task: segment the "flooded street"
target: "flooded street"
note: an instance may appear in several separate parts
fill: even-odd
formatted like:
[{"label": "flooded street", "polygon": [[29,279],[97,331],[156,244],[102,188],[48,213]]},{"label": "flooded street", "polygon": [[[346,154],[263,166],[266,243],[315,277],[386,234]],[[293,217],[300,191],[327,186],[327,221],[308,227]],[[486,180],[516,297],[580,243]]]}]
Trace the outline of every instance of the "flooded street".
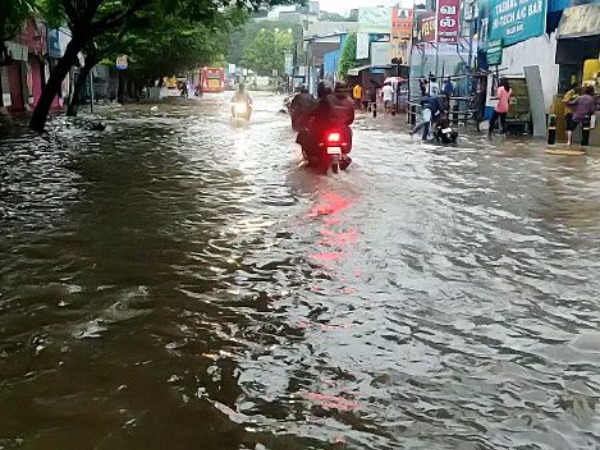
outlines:
[{"label": "flooded street", "polygon": [[359,118],[355,128],[354,164],[348,174],[319,176],[297,168],[301,158],[287,116],[278,113],[283,98],[258,95],[251,125],[232,126],[225,94],[151,110],[149,104],[102,111],[99,117],[109,127],[104,132],[64,126],[44,137],[21,133],[0,143],[0,449],[71,450],[143,449],[288,450],[313,449],[541,449],[600,449],[600,158],[547,156],[541,143],[511,138],[490,144],[485,136],[463,137],[458,148],[445,148],[413,140],[388,118]]}]

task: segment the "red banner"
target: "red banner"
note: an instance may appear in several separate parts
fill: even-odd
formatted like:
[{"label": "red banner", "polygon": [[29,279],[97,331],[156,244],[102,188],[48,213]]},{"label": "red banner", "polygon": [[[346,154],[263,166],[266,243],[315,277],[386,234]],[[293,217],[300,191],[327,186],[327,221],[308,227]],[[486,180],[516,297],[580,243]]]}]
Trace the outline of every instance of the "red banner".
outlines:
[{"label": "red banner", "polygon": [[454,43],[458,42],[459,30],[459,26],[460,0],[438,0],[437,23],[437,41],[444,43]]},{"label": "red banner", "polygon": [[432,12],[428,13],[420,14],[418,23],[417,34],[417,42],[436,42],[436,14]]}]

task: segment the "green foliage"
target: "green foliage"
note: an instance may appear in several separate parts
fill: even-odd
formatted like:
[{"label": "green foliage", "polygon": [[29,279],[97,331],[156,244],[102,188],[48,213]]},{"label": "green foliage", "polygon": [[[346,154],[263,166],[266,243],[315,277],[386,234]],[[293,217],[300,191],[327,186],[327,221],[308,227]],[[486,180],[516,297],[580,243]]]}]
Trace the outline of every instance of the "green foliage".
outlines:
[{"label": "green foliage", "polygon": [[292,50],[294,42],[294,38],[291,30],[277,30],[273,31],[264,29],[260,31],[256,37],[250,42],[245,51],[244,58],[241,62],[243,66],[252,70],[260,75],[267,76],[272,75],[273,71],[277,70],[279,74],[283,74],[285,67],[285,53]]},{"label": "green foliage", "polygon": [[326,12],[322,12],[320,15],[319,19],[322,21],[329,22],[357,22],[358,18],[357,16],[355,17],[347,17],[336,13]]},{"label": "green foliage", "polygon": [[282,21],[250,21],[243,26],[236,29],[231,35],[229,49],[227,56],[227,60],[233,64],[239,65],[245,57],[248,47],[257,37],[262,30],[267,30],[273,32],[277,29],[280,30],[292,30],[293,39],[295,43],[300,42],[303,36],[302,26],[297,23]]},{"label": "green foliage", "polygon": [[35,1],[33,0],[0,0],[0,44],[15,37],[20,31],[25,20],[32,15],[36,8]]},{"label": "green foliage", "polygon": [[349,35],[345,41],[340,58],[339,67],[339,71],[338,75],[343,79],[347,78],[348,71],[353,68],[359,67],[361,63],[356,59],[357,47],[357,35],[354,33]]}]

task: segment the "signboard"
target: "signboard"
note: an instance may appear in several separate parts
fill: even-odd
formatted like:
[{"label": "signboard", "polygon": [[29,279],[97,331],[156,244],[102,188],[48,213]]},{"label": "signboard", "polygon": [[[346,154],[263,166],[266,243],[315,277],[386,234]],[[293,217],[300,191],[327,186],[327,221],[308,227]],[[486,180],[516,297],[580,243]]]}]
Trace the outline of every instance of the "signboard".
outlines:
[{"label": "signboard", "polygon": [[503,46],[509,46],[533,37],[541,36],[545,33],[547,0],[502,0],[500,1],[493,1],[490,5],[489,39],[494,40],[503,39]]},{"label": "signboard", "polygon": [[498,40],[488,41],[487,46],[486,52],[487,60],[488,65],[499,65],[502,63],[503,47],[503,43],[501,39]]},{"label": "signboard", "polygon": [[436,32],[436,24],[437,14],[432,12],[420,15],[418,24],[417,29],[417,42],[435,42],[437,33]]},{"label": "signboard", "polygon": [[356,59],[360,60],[369,58],[370,42],[370,37],[369,33],[357,33],[357,52]]},{"label": "signboard", "polygon": [[128,67],[128,62],[127,55],[119,55],[116,60],[116,68],[119,70],[126,70]]},{"label": "signboard", "polygon": [[284,64],[285,70],[285,74],[289,76],[293,75],[293,54],[288,52],[286,53],[285,54],[285,66]]},{"label": "signboard", "polygon": [[410,40],[412,31],[413,17],[413,10],[411,9],[394,7],[392,10],[392,40]]},{"label": "signboard", "polygon": [[439,0],[437,14],[437,42],[454,43],[458,42],[459,26],[459,19],[460,5],[459,0]]},{"label": "signboard", "polygon": [[371,66],[385,66],[390,64],[391,57],[390,52],[391,48],[389,42],[373,42],[371,45]]},{"label": "signboard", "polygon": [[372,34],[380,33],[387,34],[391,33],[392,23],[391,16],[391,7],[379,6],[375,7],[360,8],[358,16],[358,31],[361,33],[374,33]]},{"label": "signboard", "polygon": [[48,56],[52,58],[58,59],[62,57],[60,42],[60,31],[57,29],[48,28],[47,31]]},{"label": "signboard", "polygon": [[399,59],[404,63],[407,63],[408,59],[408,54],[409,44],[412,36],[413,20],[413,9],[394,7],[392,10],[392,34],[391,43],[392,41],[391,57]]}]

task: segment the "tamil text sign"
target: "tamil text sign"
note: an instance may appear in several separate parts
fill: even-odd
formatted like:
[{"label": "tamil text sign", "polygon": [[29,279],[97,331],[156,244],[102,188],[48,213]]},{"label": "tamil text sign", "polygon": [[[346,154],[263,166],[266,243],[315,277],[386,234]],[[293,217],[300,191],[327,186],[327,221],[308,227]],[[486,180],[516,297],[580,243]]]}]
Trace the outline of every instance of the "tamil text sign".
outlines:
[{"label": "tamil text sign", "polygon": [[459,0],[439,0],[438,4],[437,25],[438,23],[437,34],[437,38],[438,42],[451,43],[455,43],[458,41],[459,27],[459,17],[460,5]]},{"label": "tamil text sign", "polygon": [[547,0],[491,0],[490,5],[490,13],[489,40],[495,40],[502,39],[505,47],[544,34],[546,25],[546,18]]}]

